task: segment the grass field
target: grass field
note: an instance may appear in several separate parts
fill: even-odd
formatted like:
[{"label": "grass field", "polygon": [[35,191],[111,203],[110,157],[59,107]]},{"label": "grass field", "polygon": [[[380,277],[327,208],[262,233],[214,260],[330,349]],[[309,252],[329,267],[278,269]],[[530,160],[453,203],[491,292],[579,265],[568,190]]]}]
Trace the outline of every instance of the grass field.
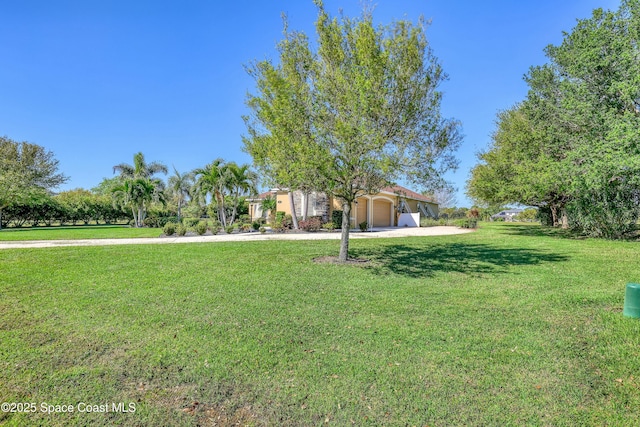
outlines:
[{"label": "grass field", "polygon": [[[639,425],[640,417],[640,321],[621,316],[626,282],[640,281],[638,243],[571,239],[546,233],[536,226],[493,224],[467,235],[420,238],[354,240],[351,255],[372,260],[366,265],[315,264],[312,259],[337,253],[336,241],[280,241],[237,243],[12,249],[0,251],[0,397],[3,402],[34,402],[38,410],[31,414],[0,413],[0,425],[234,425],[388,425],[392,426],[511,425]],[[42,402],[51,405],[89,405],[135,404],[136,413],[41,413]]]},{"label": "grass field", "polygon": [[162,233],[162,229],[156,228],[133,228],[128,226],[116,225],[85,225],[83,226],[68,226],[25,228],[9,228],[0,230],[0,241],[39,240],[66,240],[89,239],[122,238],[157,237]]}]

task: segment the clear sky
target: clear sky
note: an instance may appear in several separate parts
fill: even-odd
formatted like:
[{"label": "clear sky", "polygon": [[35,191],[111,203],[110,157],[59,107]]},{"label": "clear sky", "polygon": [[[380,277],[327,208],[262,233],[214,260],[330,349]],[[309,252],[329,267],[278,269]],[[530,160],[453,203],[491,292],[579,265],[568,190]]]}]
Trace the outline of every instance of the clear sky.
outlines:
[{"label": "clear sky", "polygon": [[[71,180],[60,189],[91,188],[113,173],[112,166],[123,162],[132,163],[134,153],[142,151],[148,161],[160,161],[183,172],[200,167],[217,158],[249,164],[252,159],[242,151],[241,135],[246,131],[241,116],[248,113],[244,103],[247,92],[253,90],[254,83],[242,67],[255,59],[276,58],[275,46],[282,36],[281,12],[287,13],[291,29],[304,31],[314,39],[313,24],[317,13],[312,0],[248,0],[224,1],[187,0],[181,1],[142,0],[74,1],[26,0],[0,2],[0,133],[14,140],[34,142],[52,151]],[[619,0],[485,0],[376,0],[373,20],[384,23],[407,18],[415,23],[421,14],[433,21],[426,34],[450,79],[444,84],[443,114],[461,120],[465,137],[458,154],[460,169],[446,176],[458,189],[458,206],[470,206],[463,190],[470,170],[476,162],[475,154],[489,144],[496,113],[525,98],[527,88],[522,79],[530,66],[544,64],[544,46],[561,43],[563,31],[570,32],[578,18],[588,18],[594,8],[617,9]],[[361,0],[325,1],[325,8],[335,16],[341,8],[348,17],[360,15]]]}]

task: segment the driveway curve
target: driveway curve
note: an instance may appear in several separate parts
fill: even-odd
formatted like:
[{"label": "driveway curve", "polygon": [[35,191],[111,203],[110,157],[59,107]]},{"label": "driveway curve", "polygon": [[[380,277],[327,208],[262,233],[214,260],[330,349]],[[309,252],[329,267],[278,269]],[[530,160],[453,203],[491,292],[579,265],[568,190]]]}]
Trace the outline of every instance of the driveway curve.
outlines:
[{"label": "driveway curve", "polygon": [[[143,238],[105,239],[57,240],[13,241],[0,242],[0,249],[65,247],[74,246],[98,246],[144,244],[166,244],[199,243],[240,242],[274,240],[339,240],[341,235],[339,231],[330,233],[325,232],[309,233],[299,232],[301,233],[285,233],[281,234],[273,233],[262,234],[258,233],[226,234],[201,236]],[[470,229],[464,229],[451,226],[439,226],[435,227],[415,228],[375,228],[369,232],[352,231],[349,237],[354,239],[373,238],[392,238],[464,234],[475,231]]]}]

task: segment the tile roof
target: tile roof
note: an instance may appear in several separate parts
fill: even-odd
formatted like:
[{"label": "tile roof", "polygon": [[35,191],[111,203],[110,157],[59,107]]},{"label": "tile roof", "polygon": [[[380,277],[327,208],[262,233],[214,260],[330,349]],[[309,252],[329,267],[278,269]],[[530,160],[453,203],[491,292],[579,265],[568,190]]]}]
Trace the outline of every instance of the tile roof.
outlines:
[{"label": "tile roof", "polygon": [[250,200],[261,200],[273,195],[273,192],[271,191],[267,191],[250,198]]},{"label": "tile roof", "polygon": [[418,193],[401,186],[396,185],[391,187],[383,187],[382,191],[403,195],[408,198],[421,201],[427,202],[436,203],[432,198]]}]

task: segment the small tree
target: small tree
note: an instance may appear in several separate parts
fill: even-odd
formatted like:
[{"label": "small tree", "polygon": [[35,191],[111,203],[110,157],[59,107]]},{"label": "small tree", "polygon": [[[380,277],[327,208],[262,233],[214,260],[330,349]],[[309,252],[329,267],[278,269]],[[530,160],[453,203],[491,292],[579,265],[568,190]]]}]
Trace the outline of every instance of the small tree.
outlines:
[{"label": "small tree", "polygon": [[174,175],[170,176],[168,180],[168,187],[175,199],[177,206],[177,212],[178,220],[181,220],[182,207],[187,205],[188,201],[191,197],[191,191],[193,184],[193,173],[179,173],[177,169],[173,167],[174,171]]},{"label": "small tree", "polygon": [[134,164],[130,165],[125,163],[120,164],[113,167],[114,172],[120,172],[121,183],[111,189],[112,193],[115,198],[115,203],[125,207],[131,208],[136,227],[142,227],[148,205],[154,201],[165,203],[164,188],[164,184],[161,180],[152,177],[157,173],[167,174],[167,167],[159,162],[146,163],[143,153],[139,152],[134,155]]},{"label": "small tree", "polygon": [[[286,171],[292,176],[291,184],[306,183],[311,187],[321,189],[339,200],[343,211],[342,232],[339,260],[343,262],[348,258],[350,214],[352,204],[360,196],[373,193],[401,178],[425,187],[442,185],[442,173],[458,164],[452,154],[460,142],[459,122],[443,119],[440,115],[441,93],[436,89],[446,77],[428,45],[424,31],[425,21],[416,26],[402,20],[388,27],[374,26],[371,14],[365,12],[361,19],[332,19],[318,0],[317,51],[313,52],[304,35],[288,32],[285,25],[285,39],[279,47],[280,67],[275,67],[268,61],[260,62],[250,70],[257,82],[259,95],[249,97],[248,104],[254,115],[246,120],[250,134],[245,139],[245,147],[259,165],[277,172]],[[284,119],[284,112],[291,112],[296,120]],[[287,152],[290,168],[282,167]]]},{"label": "small tree", "polygon": [[261,206],[262,212],[268,213],[269,222],[272,223],[274,222],[276,210],[277,208],[277,199],[273,197],[269,196],[268,196],[262,201]]}]

